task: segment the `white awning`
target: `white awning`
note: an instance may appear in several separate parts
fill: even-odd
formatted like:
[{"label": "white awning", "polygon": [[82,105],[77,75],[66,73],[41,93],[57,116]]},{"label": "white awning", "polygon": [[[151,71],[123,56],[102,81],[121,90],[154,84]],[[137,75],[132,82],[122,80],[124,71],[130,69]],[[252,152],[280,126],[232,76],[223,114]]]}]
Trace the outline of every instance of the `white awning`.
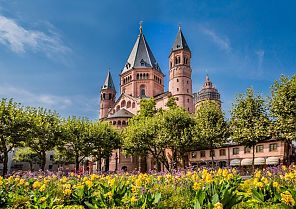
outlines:
[{"label": "white awning", "polygon": [[265,163],[265,159],[263,158],[255,158],[254,161],[254,165],[264,165]]},{"label": "white awning", "polygon": [[234,159],[230,161],[230,166],[240,166],[240,160],[238,159]]},{"label": "white awning", "polygon": [[252,165],[252,159],[243,159],[241,162],[242,167],[243,166],[247,166]]},{"label": "white awning", "polygon": [[280,161],[280,158],[278,157],[268,157],[266,160],[266,164],[271,165],[278,165]]}]

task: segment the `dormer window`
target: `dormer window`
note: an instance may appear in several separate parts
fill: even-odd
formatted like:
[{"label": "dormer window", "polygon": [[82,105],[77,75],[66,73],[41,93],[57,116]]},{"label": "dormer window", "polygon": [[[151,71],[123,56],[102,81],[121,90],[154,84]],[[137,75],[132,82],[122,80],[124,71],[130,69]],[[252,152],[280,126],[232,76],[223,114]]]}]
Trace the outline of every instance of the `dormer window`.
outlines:
[{"label": "dormer window", "polygon": [[145,61],[142,59],[140,62],[141,66],[145,66]]}]

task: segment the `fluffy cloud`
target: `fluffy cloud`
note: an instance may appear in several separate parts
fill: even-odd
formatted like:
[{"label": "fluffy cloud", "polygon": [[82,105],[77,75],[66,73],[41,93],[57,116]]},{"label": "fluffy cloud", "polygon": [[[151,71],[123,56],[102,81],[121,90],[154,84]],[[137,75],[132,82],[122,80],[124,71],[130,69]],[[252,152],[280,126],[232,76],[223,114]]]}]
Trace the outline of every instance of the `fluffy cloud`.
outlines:
[{"label": "fluffy cloud", "polygon": [[18,24],[15,20],[7,18],[7,17],[0,15],[0,44],[7,46],[14,52],[19,54],[24,53],[29,50],[33,50],[35,52],[42,52],[46,54],[46,55],[50,57],[54,54],[65,54],[71,50],[63,44],[58,35],[53,33],[51,34],[47,34],[43,32],[35,30],[30,30],[25,28]]}]

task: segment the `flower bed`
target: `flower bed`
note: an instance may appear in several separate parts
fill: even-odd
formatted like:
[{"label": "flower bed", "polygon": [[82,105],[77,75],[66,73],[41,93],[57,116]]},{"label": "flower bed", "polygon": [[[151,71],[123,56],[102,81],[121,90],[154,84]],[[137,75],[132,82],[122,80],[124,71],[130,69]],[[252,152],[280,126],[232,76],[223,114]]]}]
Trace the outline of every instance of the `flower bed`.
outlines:
[{"label": "flower bed", "polygon": [[67,176],[48,175],[50,176],[33,176],[25,175],[21,177],[17,175],[11,176],[5,179],[0,178],[0,208],[73,208],[145,208],[206,208],[210,209],[235,208],[295,208],[296,192],[296,167],[294,167],[280,169],[257,171],[251,179],[243,180],[236,170],[221,169],[210,171],[205,169],[196,171],[181,172],[173,174],[139,174],[135,175],[129,174],[99,175],[95,175],[81,176],[73,174]]}]

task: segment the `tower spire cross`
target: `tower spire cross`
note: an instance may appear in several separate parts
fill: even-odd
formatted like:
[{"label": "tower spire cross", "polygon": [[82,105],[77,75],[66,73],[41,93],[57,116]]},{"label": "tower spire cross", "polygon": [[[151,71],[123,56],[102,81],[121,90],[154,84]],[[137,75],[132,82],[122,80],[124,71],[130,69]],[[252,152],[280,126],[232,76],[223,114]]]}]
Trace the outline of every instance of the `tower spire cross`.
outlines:
[{"label": "tower spire cross", "polygon": [[140,28],[139,26],[140,32],[141,35],[143,31],[142,27],[143,21],[141,21],[139,22]]}]

